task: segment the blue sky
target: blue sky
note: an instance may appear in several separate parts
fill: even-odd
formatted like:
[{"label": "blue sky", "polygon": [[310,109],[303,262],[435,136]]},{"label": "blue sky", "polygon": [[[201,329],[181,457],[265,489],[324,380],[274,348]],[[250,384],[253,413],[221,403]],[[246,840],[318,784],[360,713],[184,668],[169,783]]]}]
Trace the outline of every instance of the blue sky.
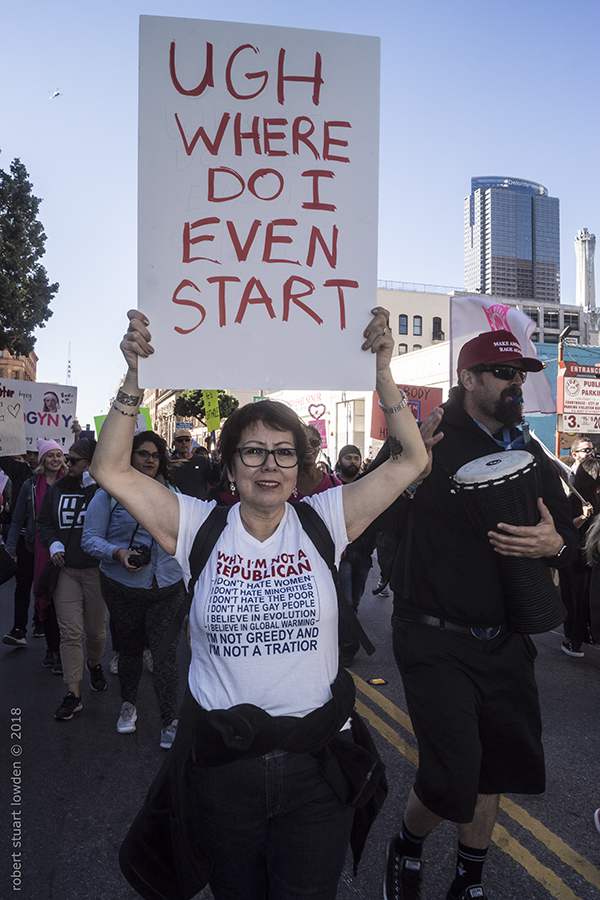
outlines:
[{"label": "blue sky", "polygon": [[[22,2],[0,6],[0,84],[0,167],[6,169],[16,155],[26,164],[37,195],[43,198],[40,215],[48,237],[45,264],[51,280],[61,282],[51,321],[38,335],[39,381],[65,381],[68,344],[72,344],[72,380],[79,388],[79,415],[84,424],[105,408],[123,370],[118,349],[126,309],[136,302],[137,35],[139,14],[208,18],[253,22],[378,35],[382,38],[382,81],[379,278],[461,286],[463,269],[463,202],[472,175],[501,174],[541,181],[561,203],[562,301],[574,301],[574,234],[584,224],[600,236],[600,120],[598,116],[600,7],[596,0],[503,2],[433,0],[429,2],[309,0],[296,4],[221,1],[218,5],[173,0],[167,3],[107,2]],[[62,92],[60,98],[48,99],[56,88]]]}]

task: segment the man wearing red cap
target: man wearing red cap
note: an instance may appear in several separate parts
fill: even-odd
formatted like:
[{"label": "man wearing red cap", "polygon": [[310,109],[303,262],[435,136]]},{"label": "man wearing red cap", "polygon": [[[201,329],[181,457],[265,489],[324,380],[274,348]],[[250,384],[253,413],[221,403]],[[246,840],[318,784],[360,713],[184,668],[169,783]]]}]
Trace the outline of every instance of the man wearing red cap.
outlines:
[{"label": "man wearing red cap", "polygon": [[[393,642],[419,749],[419,766],[400,832],[390,841],[384,886],[385,900],[414,900],[421,897],[421,851],[426,836],[444,819],[458,823],[459,842],[456,874],[447,894],[448,900],[485,900],[482,871],[502,792],[538,794],[546,788],[540,712],[534,673],[535,646],[529,636],[510,631],[498,568],[498,556],[544,558],[550,566],[568,565],[578,547],[567,500],[556,472],[538,443],[520,426],[523,416],[523,386],[528,374],[543,369],[541,360],[524,357],[515,336],[506,330],[483,333],[463,345],[458,361],[458,383],[441,409],[434,412],[422,430],[433,460],[408,503],[408,522],[391,581],[394,592]],[[499,525],[496,532],[479,534],[468,518],[461,498],[451,492],[451,478],[463,464],[491,453],[524,448],[536,458],[539,474],[539,524],[532,526]]]}]

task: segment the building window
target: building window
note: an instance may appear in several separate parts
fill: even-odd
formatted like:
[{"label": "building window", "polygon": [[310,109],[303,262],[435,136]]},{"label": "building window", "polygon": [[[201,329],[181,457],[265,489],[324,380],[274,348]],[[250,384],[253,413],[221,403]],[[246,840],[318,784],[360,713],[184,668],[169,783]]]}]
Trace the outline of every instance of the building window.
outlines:
[{"label": "building window", "polygon": [[530,338],[530,340],[534,343],[539,342],[539,333],[537,332],[533,332]]},{"label": "building window", "polygon": [[559,315],[558,310],[557,312],[545,310],[544,313],[544,328],[552,328],[559,329]]},{"label": "building window", "polygon": [[418,344],[413,344],[412,350],[415,351],[420,350],[422,349],[422,345]]},{"label": "building window", "polygon": [[443,341],[445,338],[444,332],[442,330],[442,321],[441,317],[433,317],[432,324],[432,339],[434,342],[439,341]]},{"label": "building window", "polygon": [[564,327],[570,326],[574,328],[575,330],[579,330],[579,313],[572,313],[564,312]]},{"label": "building window", "polygon": [[408,335],[408,316],[403,314],[399,315],[399,335]]},{"label": "building window", "polygon": [[398,346],[398,352],[401,356],[401,354],[406,354],[408,351],[408,345],[405,343],[399,343]]},{"label": "building window", "polygon": [[539,312],[538,308],[534,307],[524,307],[523,311],[525,315],[526,315],[531,319],[537,324],[539,324]]},{"label": "building window", "polygon": [[549,334],[544,334],[544,343],[555,344],[559,343],[558,342],[558,337],[560,337],[556,334],[547,333]]},{"label": "building window", "polygon": [[413,336],[422,336],[422,316],[416,314],[413,318]]}]

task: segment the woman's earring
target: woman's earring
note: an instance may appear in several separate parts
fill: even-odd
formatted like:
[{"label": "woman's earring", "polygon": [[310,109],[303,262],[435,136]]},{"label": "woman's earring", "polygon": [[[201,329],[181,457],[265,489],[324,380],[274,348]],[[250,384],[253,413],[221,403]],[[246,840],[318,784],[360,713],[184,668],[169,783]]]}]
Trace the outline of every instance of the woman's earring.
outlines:
[{"label": "woman's earring", "polygon": [[231,494],[234,495],[236,494],[236,485],[234,481],[230,481],[229,486]]},{"label": "woman's earring", "polygon": [[296,500],[298,496],[298,492],[297,487],[294,487],[293,491],[292,492],[292,497]]}]

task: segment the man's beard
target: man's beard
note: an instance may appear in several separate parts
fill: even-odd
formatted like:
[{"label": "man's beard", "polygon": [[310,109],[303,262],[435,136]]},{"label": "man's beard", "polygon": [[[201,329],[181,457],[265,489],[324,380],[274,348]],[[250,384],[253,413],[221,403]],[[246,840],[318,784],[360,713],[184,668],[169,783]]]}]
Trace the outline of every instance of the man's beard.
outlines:
[{"label": "man's beard", "polygon": [[521,422],[523,418],[523,395],[521,389],[515,386],[512,386],[505,389],[501,394],[494,407],[493,414],[495,419],[507,427],[515,425]]},{"label": "man's beard", "polygon": [[347,478],[352,478],[356,476],[360,470],[360,466],[353,464],[344,465],[340,464],[339,467],[339,471],[341,475]]}]

